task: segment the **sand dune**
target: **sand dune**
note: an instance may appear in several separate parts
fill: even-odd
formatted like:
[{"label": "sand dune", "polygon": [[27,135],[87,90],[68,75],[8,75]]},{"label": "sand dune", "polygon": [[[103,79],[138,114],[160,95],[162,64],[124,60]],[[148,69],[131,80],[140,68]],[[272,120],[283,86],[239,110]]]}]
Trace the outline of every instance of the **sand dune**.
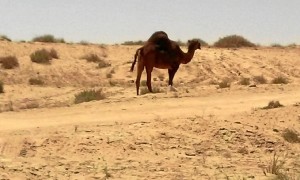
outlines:
[{"label": "sand dune", "polygon": [[[178,92],[167,91],[167,71],[155,69],[153,73],[153,86],[161,89],[162,93],[148,94],[136,97],[134,80],[137,72],[129,72],[134,53],[138,46],[61,44],[0,42],[0,57],[11,55],[18,57],[20,65],[17,69],[8,70],[0,67],[0,79],[4,84],[4,93],[0,95],[0,179],[166,179],[271,179],[275,175],[263,173],[275,152],[285,163],[281,172],[296,179],[300,177],[300,143],[289,143],[281,136],[286,127],[300,133],[300,48],[271,48],[267,47],[232,49],[204,48],[196,53],[191,63],[181,66],[173,81]],[[74,104],[74,95],[84,89],[102,88],[106,96],[105,100]],[[55,59],[48,65],[31,63],[30,54],[40,48],[54,49],[59,53],[59,59]],[[85,54],[95,53],[112,66],[99,68],[97,64],[88,62],[82,58]],[[284,107],[266,110],[261,108],[273,100],[278,100]],[[289,84],[271,84],[272,79],[281,75],[289,80]],[[41,86],[29,85],[29,78],[40,78],[45,84]],[[230,88],[219,88],[218,82],[226,78],[231,82]],[[262,84],[255,82],[254,77],[262,75],[267,79],[268,83]],[[250,84],[257,86],[240,85],[241,78],[250,78]],[[142,81],[147,77],[143,74]]]}]

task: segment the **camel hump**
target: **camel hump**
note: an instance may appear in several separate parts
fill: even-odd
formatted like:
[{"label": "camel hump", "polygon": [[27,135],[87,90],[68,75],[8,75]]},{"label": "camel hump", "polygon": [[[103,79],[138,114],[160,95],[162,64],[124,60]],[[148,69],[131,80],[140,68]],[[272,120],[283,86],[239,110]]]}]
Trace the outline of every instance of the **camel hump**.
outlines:
[{"label": "camel hump", "polygon": [[166,33],[163,31],[158,31],[154,33],[153,33],[149,39],[148,40],[149,43],[155,44],[157,50],[162,51],[168,51],[166,50],[170,49],[171,44],[169,39],[167,33]]}]

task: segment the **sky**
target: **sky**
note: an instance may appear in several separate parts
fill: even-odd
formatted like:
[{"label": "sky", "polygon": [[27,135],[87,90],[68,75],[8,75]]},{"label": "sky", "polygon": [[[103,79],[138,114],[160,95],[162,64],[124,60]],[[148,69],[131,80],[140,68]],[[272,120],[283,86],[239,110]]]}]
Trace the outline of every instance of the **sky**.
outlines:
[{"label": "sky", "polygon": [[23,40],[28,41],[37,36],[48,34],[52,34],[57,38],[63,38],[69,42],[75,42],[86,41],[96,43],[113,44],[128,41],[147,40],[154,31],[164,30],[172,40],[180,40],[184,41],[194,38],[199,38],[211,44],[220,38],[225,36],[234,34],[242,36],[254,43],[265,45],[276,43],[284,45],[293,43],[300,44],[300,0],[213,0],[0,0],[0,34],[5,35],[14,41]]}]

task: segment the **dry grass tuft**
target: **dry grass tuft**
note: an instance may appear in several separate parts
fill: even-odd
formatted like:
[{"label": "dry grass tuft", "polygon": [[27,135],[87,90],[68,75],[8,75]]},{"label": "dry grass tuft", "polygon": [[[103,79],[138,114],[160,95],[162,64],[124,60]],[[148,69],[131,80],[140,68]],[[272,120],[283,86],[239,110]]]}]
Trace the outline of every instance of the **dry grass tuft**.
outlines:
[{"label": "dry grass tuft", "polygon": [[239,82],[240,85],[250,85],[250,78],[248,78],[242,77]]},{"label": "dry grass tuft", "polygon": [[12,69],[16,67],[19,67],[19,63],[17,58],[14,56],[7,56],[5,57],[1,57],[0,59],[0,63],[1,63],[3,68],[6,69]]},{"label": "dry grass tuft", "polygon": [[[140,89],[140,95],[144,95],[145,94],[150,93],[147,87],[143,87],[141,88]],[[163,93],[163,90],[159,89],[161,88],[156,87],[152,87],[152,91],[154,91],[151,93]]]},{"label": "dry grass tuft", "polygon": [[291,143],[300,143],[300,141],[299,134],[295,131],[287,128],[287,129],[284,130],[282,136],[285,140]]},{"label": "dry grass tuft", "polygon": [[273,157],[270,161],[266,168],[263,171],[265,175],[268,173],[270,173],[276,175],[278,179],[282,179],[283,180],[288,178],[286,174],[283,172],[284,168],[285,161],[283,160],[280,161],[278,155],[277,157],[275,152],[273,156]]},{"label": "dry grass tuft", "polygon": [[266,84],[267,82],[266,78],[262,75],[258,76],[254,76],[253,78],[253,81],[260,84]]},{"label": "dry grass tuft", "polygon": [[221,88],[229,88],[231,86],[231,82],[230,82],[229,78],[225,78],[220,82],[218,84],[220,89]]},{"label": "dry grass tuft", "polygon": [[44,81],[43,81],[40,79],[34,78],[30,78],[29,80],[29,84],[32,85],[44,85]]},{"label": "dry grass tuft", "polygon": [[106,98],[102,90],[103,89],[96,90],[92,89],[94,90],[85,90],[75,95],[75,99],[74,103],[77,104],[84,102],[87,102],[95,100],[101,100]]},{"label": "dry grass tuft", "polygon": [[282,107],[284,106],[278,101],[270,101],[267,106],[266,106],[261,109],[272,109]]},{"label": "dry grass tuft", "polygon": [[49,51],[45,49],[40,49],[42,50],[37,50],[33,53],[30,56],[32,62],[43,64],[50,64],[50,59],[51,61],[54,57],[54,59],[58,59],[58,55],[56,51],[57,50],[52,49]]},{"label": "dry grass tuft", "polygon": [[271,82],[273,84],[288,84],[288,79],[286,77],[282,76],[277,76],[279,77],[275,77]]}]

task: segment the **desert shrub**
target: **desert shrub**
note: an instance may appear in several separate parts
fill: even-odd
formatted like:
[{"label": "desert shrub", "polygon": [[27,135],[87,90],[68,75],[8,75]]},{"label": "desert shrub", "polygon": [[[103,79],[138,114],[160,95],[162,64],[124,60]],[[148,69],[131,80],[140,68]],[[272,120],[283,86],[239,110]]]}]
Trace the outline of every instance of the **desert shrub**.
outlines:
[{"label": "desert shrub", "polygon": [[60,38],[58,39],[56,38],[52,35],[46,34],[48,35],[44,35],[33,38],[33,40],[31,41],[35,42],[39,42],[54,43],[65,43],[64,39]]},{"label": "desert shrub", "polygon": [[3,68],[8,69],[12,69],[19,66],[19,64],[18,59],[14,56],[9,56],[5,57],[1,57],[0,59],[0,63],[1,63]]},{"label": "desert shrub", "polygon": [[88,54],[82,57],[82,59],[84,59],[88,62],[98,63],[98,67],[97,65],[98,68],[103,68],[111,66],[109,63],[108,63],[103,59],[96,54],[90,53],[92,54]]},{"label": "desert shrub", "polygon": [[4,85],[2,81],[0,81],[0,93],[4,93]]},{"label": "desert shrub", "polygon": [[49,61],[53,59],[53,58],[57,59],[58,57],[57,52],[53,49],[52,49],[49,51],[45,49],[40,49],[42,50],[37,50],[33,53],[30,56],[32,62],[34,62],[44,64],[48,64],[51,62]]},{"label": "desert shrub", "polygon": [[244,37],[236,35],[231,35],[229,36],[228,36],[221,38],[216,42],[214,44],[215,47],[227,48],[231,48],[248,47],[253,47],[257,46],[253,43],[244,38]]},{"label": "desert shrub", "polygon": [[273,43],[272,45],[271,43],[271,47],[282,48],[283,46],[282,45],[277,43]]},{"label": "desert shrub", "polygon": [[250,78],[248,78],[242,77],[239,82],[239,84],[244,85],[250,85]]},{"label": "desert shrub", "polygon": [[123,43],[121,44],[124,45],[144,45],[145,43],[145,41],[138,40],[140,41],[126,41]]},{"label": "desert shrub", "polygon": [[11,42],[11,39],[9,38],[5,35],[0,35],[0,41],[4,41],[2,40],[7,41]]},{"label": "desert shrub", "polygon": [[254,76],[253,79],[256,83],[262,84],[266,84],[267,82],[266,78],[262,75],[258,76]]},{"label": "desert shrub", "polygon": [[98,68],[103,68],[111,66],[112,65],[103,60],[101,60],[98,64]]},{"label": "desert shrub", "polygon": [[271,82],[273,84],[288,84],[288,79],[286,77],[282,76],[277,76],[279,77],[275,77]]},{"label": "desert shrub", "polygon": [[55,49],[51,49],[49,52],[50,56],[55,59],[58,59],[59,57],[57,51]]},{"label": "desert shrub", "polygon": [[84,102],[87,102],[95,100],[100,100],[105,99],[105,96],[102,90],[103,89],[96,90],[92,89],[94,90],[85,90],[75,95],[75,99],[74,103],[76,104]]},{"label": "desert shrub", "polygon": [[278,101],[270,101],[267,106],[266,106],[261,109],[272,109],[282,107],[284,106]]},{"label": "desert shrub", "polygon": [[[140,89],[140,95],[143,95],[149,93],[149,91],[147,87],[143,87],[141,88]],[[162,93],[163,92],[160,88],[156,87],[152,87],[152,93]]]},{"label": "desert shrub", "polygon": [[147,86],[147,80],[142,80],[141,82],[141,86]]},{"label": "desert shrub", "polygon": [[279,157],[275,155],[277,154],[275,152],[273,156],[273,157],[270,161],[265,169],[263,169],[264,174],[266,175],[268,173],[276,175],[276,178],[274,179],[285,180],[289,180],[290,178],[286,172],[285,172],[284,168],[285,160],[279,160]]},{"label": "desert shrub", "polygon": [[34,78],[30,78],[29,80],[29,84],[32,85],[43,85],[44,83],[45,82],[40,79]]},{"label": "desert shrub", "polygon": [[299,134],[295,131],[287,128],[287,129],[284,130],[282,136],[285,140],[291,143],[300,143],[300,139]]},{"label": "desert shrub", "polygon": [[228,78],[224,78],[221,82],[218,83],[220,89],[221,88],[229,88],[231,84],[229,79]]}]

